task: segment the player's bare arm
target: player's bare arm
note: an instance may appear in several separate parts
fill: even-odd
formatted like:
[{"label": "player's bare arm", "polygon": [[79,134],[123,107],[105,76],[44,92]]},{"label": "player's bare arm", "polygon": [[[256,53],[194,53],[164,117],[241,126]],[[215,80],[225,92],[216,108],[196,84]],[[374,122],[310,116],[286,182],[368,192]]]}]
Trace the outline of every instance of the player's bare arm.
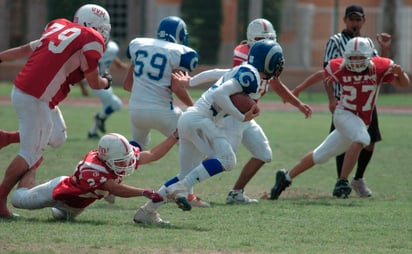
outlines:
[{"label": "player's bare arm", "polygon": [[187,88],[189,86],[190,76],[186,73],[182,71],[173,71],[172,76],[171,89],[174,94],[187,106],[192,106],[193,104],[193,100],[188,91]]},{"label": "player's bare arm", "polygon": [[298,99],[283,83],[279,78],[275,78],[271,79],[270,84],[273,90],[281,97],[284,102],[287,102],[299,109],[305,116],[307,118],[311,116],[312,112],[312,111],[311,107],[306,104],[305,104]]},{"label": "player's bare arm", "polygon": [[149,163],[153,161],[159,160],[161,158],[176,144],[178,139],[178,135],[172,134],[166,139],[151,149],[149,150],[141,151],[140,154],[139,163],[140,165]]},{"label": "player's bare arm", "polygon": [[131,92],[133,84],[133,65],[132,63],[129,67],[127,74],[125,76],[123,83],[123,89],[129,92]]},{"label": "player's bare arm", "polygon": [[11,61],[22,58],[30,56],[30,55],[32,52],[32,48],[30,47],[30,43],[24,45],[6,50],[2,52],[0,52],[0,60],[3,61]]},{"label": "player's bare arm", "polygon": [[308,77],[301,83],[292,90],[292,93],[297,97],[298,97],[300,93],[309,87],[322,82],[322,81],[324,77],[324,71],[322,70],[320,70],[312,74]]},{"label": "player's bare arm", "polygon": [[154,202],[159,202],[163,201],[163,198],[157,193],[149,189],[144,189],[135,187],[128,185],[116,183],[112,178],[102,185],[101,184],[101,189],[105,190],[116,196],[126,198],[143,196],[150,199]]},{"label": "player's bare arm", "polygon": [[333,88],[332,81],[329,79],[324,79],[324,87],[328,97],[329,103],[329,109],[332,114],[335,110],[336,106],[338,102],[336,98],[333,93]]},{"label": "player's bare arm", "polygon": [[89,86],[93,89],[104,89],[110,87],[111,80],[110,82],[107,78],[103,78],[99,76],[99,73],[97,68],[91,72],[87,73],[85,73],[85,76],[88,82]]}]

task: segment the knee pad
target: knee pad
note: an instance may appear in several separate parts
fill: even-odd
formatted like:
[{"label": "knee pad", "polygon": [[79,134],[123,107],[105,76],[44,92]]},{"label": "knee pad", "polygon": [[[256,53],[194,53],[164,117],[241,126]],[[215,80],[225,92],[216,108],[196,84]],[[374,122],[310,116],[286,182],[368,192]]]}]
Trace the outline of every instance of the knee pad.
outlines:
[{"label": "knee pad", "polygon": [[226,139],[222,138],[216,138],[213,145],[214,154],[209,157],[214,157],[220,162],[222,166],[225,171],[229,171],[233,169],[236,165],[236,156],[230,144]]}]

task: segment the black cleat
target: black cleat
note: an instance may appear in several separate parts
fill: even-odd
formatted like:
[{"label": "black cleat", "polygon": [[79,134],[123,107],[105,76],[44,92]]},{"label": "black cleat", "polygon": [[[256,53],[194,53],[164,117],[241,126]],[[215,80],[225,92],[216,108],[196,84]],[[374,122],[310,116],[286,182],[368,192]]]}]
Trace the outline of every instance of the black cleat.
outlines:
[{"label": "black cleat", "polygon": [[187,199],[188,198],[183,197],[179,197],[175,199],[175,203],[179,206],[177,207],[181,209],[184,211],[189,211],[193,208],[192,207],[190,203]]},{"label": "black cleat", "polygon": [[335,185],[334,189],[333,190],[333,196],[344,199],[348,198],[348,197],[351,192],[352,188],[351,188],[347,179],[339,179]]},{"label": "black cleat", "polygon": [[91,139],[98,139],[101,137],[96,133],[94,133],[88,132],[88,138]]},{"label": "black cleat", "polygon": [[106,133],[105,124],[105,120],[107,119],[103,118],[101,118],[100,119],[99,114],[96,114],[94,118],[95,118],[96,127],[103,133]]},{"label": "black cleat", "polygon": [[276,180],[275,184],[271,190],[271,195],[270,199],[273,200],[277,200],[280,195],[291,183],[292,182],[286,179],[286,174],[289,173],[285,170],[283,169],[276,172]]}]

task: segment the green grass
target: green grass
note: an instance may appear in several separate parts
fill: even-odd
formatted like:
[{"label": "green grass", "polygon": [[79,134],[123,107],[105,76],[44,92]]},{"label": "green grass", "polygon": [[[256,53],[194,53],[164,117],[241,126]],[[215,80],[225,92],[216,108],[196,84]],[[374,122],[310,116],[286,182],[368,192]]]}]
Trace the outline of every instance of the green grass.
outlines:
[{"label": "green grass", "polygon": [[[330,197],[336,178],[334,160],[317,166],[295,179],[293,185],[276,201],[261,200],[257,206],[229,206],[224,204],[226,196],[239,174],[241,167],[251,156],[242,147],[237,156],[239,165],[231,172],[223,173],[195,186],[196,194],[213,205],[210,209],[194,209],[189,212],[182,212],[172,203],[163,206],[159,211],[162,218],[171,221],[171,225],[166,227],[136,225],[132,221],[135,210],[146,202],[144,198],[117,199],[114,206],[99,200],[92,205],[72,223],[52,221],[49,209],[31,211],[14,209],[22,218],[15,220],[0,220],[0,253],[205,253],[406,253],[410,253],[412,246],[412,191],[410,187],[412,176],[411,170],[412,134],[410,130],[411,116],[380,113],[380,122],[383,141],[378,143],[366,175],[368,183],[373,192],[373,198],[361,199],[352,195],[349,199],[341,200]],[[274,181],[274,170],[282,168],[290,168],[307,152],[317,146],[327,134],[331,118],[329,113],[315,113],[312,118],[305,120],[299,112],[283,112],[263,111],[257,120],[265,130],[273,151],[273,161],[263,167],[247,186],[245,191],[253,198],[259,198],[264,191],[269,191]],[[70,106],[62,103],[61,108],[68,126],[68,140],[60,149],[47,149],[44,162],[37,172],[37,182],[42,183],[56,176],[70,174],[87,151],[96,147],[97,141],[87,139],[86,134],[92,123],[92,117],[100,108],[91,106]],[[177,149],[175,146],[162,160],[141,166],[138,171],[125,179],[125,183],[141,187],[157,189],[165,180],[178,173]],[[119,132],[130,138],[128,112],[124,108],[107,121],[107,130]],[[11,105],[0,105],[1,129],[12,130],[17,128],[16,115]],[[0,150],[0,173],[4,174],[5,169],[18,150],[18,145],[12,145]],[[154,131],[152,145],[164,139]],[[81,96],[79,92],[75,88],[72,96]],[[7,88],[0,86],[1,95]]]}]

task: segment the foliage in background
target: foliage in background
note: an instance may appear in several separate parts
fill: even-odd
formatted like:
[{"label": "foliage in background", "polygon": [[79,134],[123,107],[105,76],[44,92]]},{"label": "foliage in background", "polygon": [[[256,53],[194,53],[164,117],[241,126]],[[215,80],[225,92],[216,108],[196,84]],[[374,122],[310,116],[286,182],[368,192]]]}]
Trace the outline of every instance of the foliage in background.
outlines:
[{"label": "foliage in background", "polygon": [[186,23],[188,27],[189,37],[189,46],[193,48],[198,52],[200,60],[202,64],[218,64],[218,55],[221,39],[220,35],[221,31],[220,29],[222,22],[222,9],[221,0],[196,1],[188,0],[183,0],[181,7],[182,18]]},{"label": "foliage in background", "polygon": [[[47,0],[48,19],[49,21],[58,18],[63,18],[67,19],[71,21],[73,20],[73,17],[77,9],[81,6],[85,4],[91,3],[90,1],[84,0],[58,0],[60,1],[52,0]],[[95,4],[103,5],[104,1],[102,0],[96,0],[92,3]]]}]

